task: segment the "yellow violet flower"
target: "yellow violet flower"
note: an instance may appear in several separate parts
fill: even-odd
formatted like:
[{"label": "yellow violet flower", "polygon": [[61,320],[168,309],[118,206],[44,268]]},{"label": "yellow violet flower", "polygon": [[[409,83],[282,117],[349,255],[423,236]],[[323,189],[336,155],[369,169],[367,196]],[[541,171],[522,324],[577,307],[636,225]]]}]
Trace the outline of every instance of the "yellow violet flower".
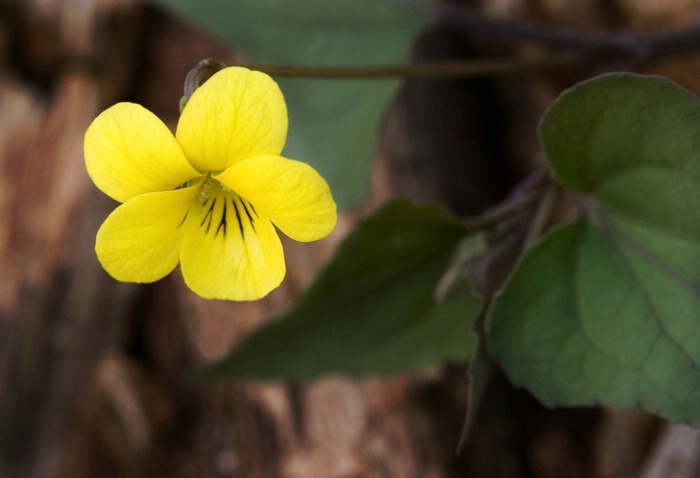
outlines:
[{"label": "yellow violet flower", "polygon": [[274,225],[292,239],[305,242],[324,238],[336,225],[336,207],[326,181],[310,165],[280,156],[287,134],[287,112],[283,96],[277,85],[268,75],[238,67],[221,69],[193,93],[181,115],[175,136],[153,113],[134,103],[118,103],[95,118],[85,134],[84,151],[87,171],[98,188],[122,204],[105,220],[96,237],[96,253],[105,270],[117,280],[129,282],[153,282],[169,274],[180,263],[185,283],[201,297],[237,300],[253,300],[263,297],[280,284],[285,274],[283,250]]}]

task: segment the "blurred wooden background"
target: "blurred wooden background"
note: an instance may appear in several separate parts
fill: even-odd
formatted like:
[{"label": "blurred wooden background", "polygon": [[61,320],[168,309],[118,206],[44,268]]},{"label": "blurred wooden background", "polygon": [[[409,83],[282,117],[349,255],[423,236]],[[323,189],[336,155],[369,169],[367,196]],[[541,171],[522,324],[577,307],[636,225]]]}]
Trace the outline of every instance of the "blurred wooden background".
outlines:
[{"label": "blurred wooden background", "polygon": [[[388,115],[377,163],[373,192],[364,206],[345,214],[332,238],[309,245],[284,242],[289,274],[281,288],[259,303],[230,303],[200,300],[184,287],[178,273],[150,286],[115,283],[100,267],[93,252],[95,231],[115,205],[94,187],[83,169],[82,139],[89,122],[103,109],[122,99],[141,103],[175,127],[184,76],[199,60],[209,57],[232,63],[242,56],[192,27],[137,0],[0,0],[0,474],[0,478],[187,477],[561,477],[672,476],[652,460],[670,456],[659,445],[683,432],[682,444],[698,446],[693,430],[671,427],[642,412],[597,410],[545,411],[524,393],[497,382],[480,419],[478,432],[461,455],[454,452],[466,407],[467,386],[463,367],[453,366],[394,377],[353,380],[335,376],[305,385],[232,383],[196,388],[185,383],[183,373],[225,351],[251,329],[289,305],[358,217],[392,195],[407,195],[422,201],[439,200],[462,212],[474,212],[499,200],[532,165],[537,152],[534,132],[538,115],[560,89],[592,72],[579,71],[488,81],[410,82]],[[688,23],[700,12],[698,0],[495,0],[482,3],[486,14],[599,31],[614,28],[645,30]],[[463,58],[491,52],[491,47],[460,32],[435,26],[416,45],[417,58]],[[698,58],[667,63],[656,69],[698,92]],[[468,164],[440,163],[440,157],[471,159]],[[465,203],[465,187],[480,192]],[[468,182],[452,182],[458,175],[468,175]]]}]

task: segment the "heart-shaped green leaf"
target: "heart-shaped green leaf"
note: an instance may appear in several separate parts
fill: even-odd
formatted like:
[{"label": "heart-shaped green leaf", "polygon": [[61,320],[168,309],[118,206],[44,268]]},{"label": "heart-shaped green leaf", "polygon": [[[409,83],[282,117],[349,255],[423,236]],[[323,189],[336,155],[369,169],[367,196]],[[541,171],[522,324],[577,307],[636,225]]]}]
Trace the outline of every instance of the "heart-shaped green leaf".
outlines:
[{"label": "heart-shaped green leaf", "polygon": [[585,217],[550,234],[525,255],[498,299],[489,318],[489,349],[515,383],[525,386],[548,405],[579,405],[597,403],[645,408],[671,419],[700,425],[700,215],[700,104],[696,97],[666,79],[628,74],[610,74],[585,82],[564,93],[545,116],[540,131],[544,148],[558,181],[576,192]]},{"label": "heart-shaped green leaf", "polygon": [[[421,0],[265,0],[153,0],[180,13],[245,52],[254,62],[293,65],[364,65],[401,63],[406,61],[414,37],[427,21],[428,1]],[[382,113],[400,84],[395,80],[369,81],[363,80],[325,80],[277,78],[287,101],[290,120],[290,128],[284,155],[311,163],[328,180],[340,209],[358,204],[366,193]]]},{"label": "heart-shaped green leaf", "polygon": [[650,226],[664,229],[670,232],[700,238],[700,110],[698,99],[688,91],[661,77],[627,74],[605,75],[580,84],[564,93],[545,116],[540,129],[542,143],[557,178],[565,187],[591,195],[606,208],[618,211]]},{"label": "heart-shaped green leaf", "polygon": [[311,379],[324,374],[338,373],[351,375],[384,374],[428,366],[447,360],[466,361],[472,350],[473,339],[469,329],[471,320],[476,313],[478,302],[468,290],[457,291],[442,303],[436,303],[434,297],[436,287],[459,241],[466,233],[464,226],[453,216],[434,206],[417,206],[406,201],[397,201],[388,205],[359,224],[341,246],[333,259],[291,311],[256,331],[229,355],[202,373],[202,378]]}]

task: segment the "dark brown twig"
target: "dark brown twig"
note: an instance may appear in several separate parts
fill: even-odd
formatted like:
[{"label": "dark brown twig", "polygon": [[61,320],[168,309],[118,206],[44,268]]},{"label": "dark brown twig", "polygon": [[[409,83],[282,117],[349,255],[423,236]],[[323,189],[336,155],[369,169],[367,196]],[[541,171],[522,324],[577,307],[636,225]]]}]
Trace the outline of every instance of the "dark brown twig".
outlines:
[{"label": "dark brown twig", "polygon": [[499,39],[513,41],[535,43],[550,49],[561,50],[571,50],[603,52],[642,61],[683,55],[700,53],[700,23],[681,28],[666,29],[651,33],[640,33],[629,31],[614,31],[603,33],[596,33],[537,25],[528,25],[507,20],[487,17],[476,11],[463,6],[445,2],[438,2],[434,9],[435,21],[460,27],[481,38]]}]

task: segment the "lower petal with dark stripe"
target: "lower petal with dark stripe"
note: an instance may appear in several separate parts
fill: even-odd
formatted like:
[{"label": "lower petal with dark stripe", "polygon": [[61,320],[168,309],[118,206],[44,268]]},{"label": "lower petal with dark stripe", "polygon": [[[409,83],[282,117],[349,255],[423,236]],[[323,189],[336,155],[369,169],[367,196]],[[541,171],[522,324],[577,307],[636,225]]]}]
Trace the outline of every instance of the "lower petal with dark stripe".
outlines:
[{"label": "lower petal with dark stripe", "polygon": [[253,206],[234,192],[209,177],[202,188],[198,197],[193,203],[184,224],[184,233],[181,254],[181,267],[184,278],[188,286],[202,297],[235,300],[254,300],[263,297],[280,284],[286,274],[282,246],[274,226],[269,220],[258,216]]}]

